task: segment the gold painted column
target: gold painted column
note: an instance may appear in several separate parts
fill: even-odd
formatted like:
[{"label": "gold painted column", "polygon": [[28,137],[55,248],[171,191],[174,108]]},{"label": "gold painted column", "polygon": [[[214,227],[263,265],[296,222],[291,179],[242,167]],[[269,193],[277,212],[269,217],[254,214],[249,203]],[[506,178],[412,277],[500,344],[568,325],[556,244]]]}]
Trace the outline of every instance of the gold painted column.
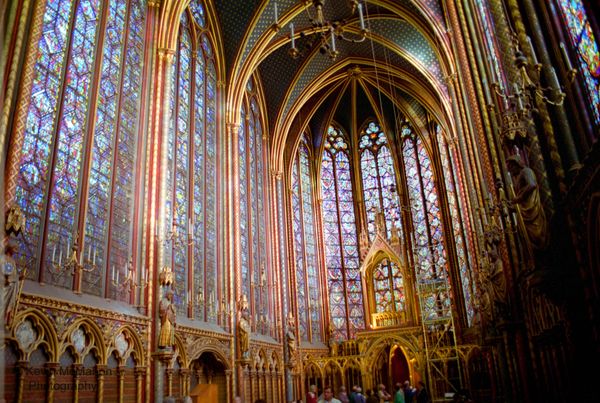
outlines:
[{"label": "gold painted column", "polygon": [[233,371],[231,370],[225,370],[226,380],[226,397],[228,403],[232,400],[232,379]]},{"label": "gold painted column", "polygon": [[118,399],[119,403],[123,403],[124,385],[125,366],[120,366],[117,368],[118,380]]},{"label": "gold painted column", "polygon": [[182,388],[181,389],[181,393],[184,397],[189,395],[189,386],[190,372],[192,372],[188,369],[180,368],[179,373],[181,377]]},{"label": "gold painted column", "polygon": [[74,403],[77,403],[79,400],[79,387],[80,377],[83,370],[83,365],[81,364],[73,364],[72,367],[74,378],[74,392],[73,399]]},{"label": "gold painted column", "polygon": [[[47,372],[48,380],[48,384],[47,403],[54,403],[54,389],[56,374],[60,366],[60,363],[46,363],[45,366]],[[21,401],[20,399],[16,401]]]},{"label": "gold painted column", "polygon": [[104,400],[103,394],[104,384],[104,378],[106,373],[107,367],[106,365],[102,365],[98,364],[97,366],[96,364],[97,387],[97,396],[98,402],[103,402]]},{"label": "gold painted column", "polygon": [[22,402],[23,398],[23,394],[25,377],[27,373],[27,369],[29,366],[29,362],[27,361],[20,361],[17,363],[18,373],[18,379],[17,398],[17,402]]},{"label": "gold painted column", "polygon": [[172,389],[173,373],[173,368],[166,368],[165,371],[167,379],[167,396],[172,396],[172,392],[173,388]]},{"label": "gold painted column", "polygon": [[143,381],[144,377],[146,374],[146,368],[142,367],[136,367],[134,371],[136,382],[136,403],[142,403],[143,399]]}]

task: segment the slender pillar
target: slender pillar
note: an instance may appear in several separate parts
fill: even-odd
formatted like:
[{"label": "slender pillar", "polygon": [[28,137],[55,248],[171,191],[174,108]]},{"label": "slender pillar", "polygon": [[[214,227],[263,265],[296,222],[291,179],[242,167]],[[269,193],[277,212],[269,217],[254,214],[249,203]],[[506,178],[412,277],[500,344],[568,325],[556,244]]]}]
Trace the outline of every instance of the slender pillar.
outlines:
[{"label": "slender pillar", "polygon": [[[47,403],[54,403],[54,388],[56,377],[56,373],[60,367],[60,363],[46,363],[45,366],[47,372],[48,380],[48,384]],[[20,399],[16,401],[21,401]]]},{"label": "slender pillar", "polygon": [[124,385],[125,367],[120,365],[117,369],[118,379],[118,395],[119,403],[123,403],[124,399],[123,400],[124,394]]},{"label": "slender pillar", "polygon": [[[136,390],[136,403],[142,403],[143,401],[143,394],[144,390],[143,385],[144,376],[146,375],[146,368],[142,367],[137,367],[135,368]],[[103,400],[98,400],[101,401]]]},{"label": "slender pillar", "polygon": [[96,365],[97,387],[97,396],[98,402],[100,402],[104,401],[103,391],[104,389],[104,378],[106,373],[107,367],[106,365]]}]

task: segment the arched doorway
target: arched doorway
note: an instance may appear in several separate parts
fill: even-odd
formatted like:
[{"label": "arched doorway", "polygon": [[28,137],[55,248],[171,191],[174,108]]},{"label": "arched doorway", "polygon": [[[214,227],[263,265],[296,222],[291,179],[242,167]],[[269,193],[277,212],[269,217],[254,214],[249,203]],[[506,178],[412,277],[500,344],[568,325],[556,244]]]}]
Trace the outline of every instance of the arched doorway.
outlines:
[{"label": "arched doorway", "polygon": [[390,388],[391,388],[398,383],[402,383],[407,380],[410,380],[410,376],[409,365],[406,357],[402,349],[398,346],[394,346],[391,351],[390,361],[391,377],[391,381]]},{"label": "arched doorway", "polygon": [[203,352],[197,359],[193,360],[190,366],[191,371],[190,378],[190,392],[199,384],[217,384],[218,402],[227,402],[227,380],[225,372],[226,367],[220,359],[212,352]]}]

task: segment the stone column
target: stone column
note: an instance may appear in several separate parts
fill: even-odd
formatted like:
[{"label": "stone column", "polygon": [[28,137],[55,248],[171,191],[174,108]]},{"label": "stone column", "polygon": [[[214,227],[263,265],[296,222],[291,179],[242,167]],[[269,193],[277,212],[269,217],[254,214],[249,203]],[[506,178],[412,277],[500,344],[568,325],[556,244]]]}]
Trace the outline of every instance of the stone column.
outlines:
[{"label": "stone column", "polygon": [[227,402],[229,403],[232,399],[232,391],[233,393],[232,384],[233,371],[229,369],[225,370],[226,380],[226,394]]},{"label": "stone column", "polygon": [[189,389],[190,370],[188,369],[181,368],[179,371],[181,378],[182,386],[182,390],[181,392],[183,396],[188,396],[190,392]]},{"label": "stone column", "polygon": [[27,368],[29,367],[29,362],[27,361],[20,361],[17,363],[18,373],[18,378],[17,397],[17,401],[20,402],[23,400],[23,394],[25,377],[27,372]]},{"label": "stone column", "polygon": [[[45,366],[47,372],[48,380],[48,384],[47,403],[54,403],[54,386],[55,382],[56,374],[60,365],[59,363],[46,363]],[[17,401],[21,401],[19,398]]]},{"label": "stone column", "polygon": [[81,364],[72,364],[72,368],[74,377],[74,385],[73,402],[77,403],[79,398],[79,382],[81,373],[83,369],[83,365]]},{"label": "stone column", "polygon": [[146,374],[146,368],[142,367],[136,367],[134,371],[135,375],[136,383],[136,403],[142,403],[143,399],[143,383],[144,377]]},{"label": "stone column", "polygon": [[117,368],[118,380],[118,395],[119,403],[123,403],[124,387],[125,366],[120,366]]},{"label": "stone column", "polygon": [[97,396],[98,402],[100,402],[104,401],[103,393],[104,385],[104,377],[106,373],[107,367],[106,365],[96,365],[97,387]]}]

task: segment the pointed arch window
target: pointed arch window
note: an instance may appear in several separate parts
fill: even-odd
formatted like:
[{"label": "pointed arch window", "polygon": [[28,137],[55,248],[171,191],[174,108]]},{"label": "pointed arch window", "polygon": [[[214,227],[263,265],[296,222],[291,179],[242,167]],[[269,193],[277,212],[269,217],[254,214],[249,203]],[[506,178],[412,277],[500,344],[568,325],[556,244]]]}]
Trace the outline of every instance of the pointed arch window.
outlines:
[{"label": "pointed arch window", "polygon": [[[86,293],[127,300],[129,295],[116,293],[110,281],[110,268],[115,266],[125,271],[134,249],[132,242],[135,214],[134,199],[139,190],[135,179],[140,173],[134,163],[140,144],[139,138],[141,82],[145,47],[144,34],[147,4],[144,0],[102,2],[98,0],[46,1],[43,15],[33,16],[42,20],[41,37],[32,47],[36,53],[30,97],[26,108],[25,125],[22,133],[17,133],[14,153],[20,155],[16,186],[16,203],[25,214],[26,224],[16,257],[19,265],[27,267],[29,278],[64,287],[71,287],[70,275],[55,276],[50,269],[59,260],[65,261],[72,245],[76,244],[81,254],[94,261],[98,269],[83,275],[82,288]],[[105,18],[105,30],[100,29]]]},{"label": "pointed arch window", "polygon": [[393,227],[401,228],[400,219],[398,213],[398,207],[397,184],[392,156],[386,136],[377,122],[370,121],[360,135],[359,148],[363,191],[369,237],[373,240],[376,233],[375,219],[377,211],[382,211],[385,216],[385,226],[389,238]]},{"label": "pointed arch window", "polygon": [[344,340],[353,338],[357,330],[364,328],[364,318],[363,297],[359,264],[359,255],[351,176],[351,168],[348,142],[340,129],[329,126],[322,159],[321,176],[321,189],[323,201],[323,230],[325,249],[332,334],[333,339]]},{"label": "pointed arch window", "polygon": [[444,178],[451,220],[455,249],[457,257],[459,274],[468,323],[471,323],[475,314],[473,304],[473,291],[474,287],[470,265],[470,254],[473,250],[466,235],[470,224],[470,219],[465,208],[464,193],[464,187],[462,183],[462,170],[458,163],[458,157],[454,147],[450,147],[443,133],[440,125],[436,125],[436,137],[440,153],[441,165]]},{"label": "pointed arch window", "polygon": [[264,334],[274,334],[275,330],[270,324],[272,315],[272,298],[268,288],[272,285],[272,278],[268,264],[269,259],[267,255],[267,231],[269,220],[268,197],[266,175],[267,171],[267,148],[266,138],[263,134],[262,112],[259,101],[258,85],[256,78],[252,78],[247,85],[241,113],[242,123],[238,135],[239,156],[240,204],[240,225],[242,294],[248,297],[250,309],[254,317],[253,323],[254,331]]},{"label": "pointed arch window", "polygon": [[[447,262],[437,188],[435,184],[431,160],[422,140],[406,122],[401,129],[403,159],[406,176],[408,194],[411,208],[412,222],[414,230],[413,239],[416,278],[418,282],[425,282],[441,280],[446,281],[446,266]],[[439,295],[431,296],[431,300],[425,301],[421,309],[428,310],[427,314],[433,317],[449,307],[449,299],[446,291],[440,291]]]},{"label": "pointed arch window", "polygon": [[292,211],[294,238],[294,249],[296,265],[296,295],[300,340],[316,341],[321,339],[321,306],[319,302],[322,298],[320,290],[317,272],[318,263],[317,258],[316,230],[313,198],[312,173],[309,148],[307,141],[303,138],[298,148],[292,169]]},{"label": "pointed arch window", "polygon": [[595,124],[600,125],[600,53],[598,43],[593,31],[583,4],[582,0],[557,0],[560,9],[565,22],[566,27],[571,43],[577,54],[577,62],[583,75],[587,95],[591,103]]},{"label": "pointed arch window", "polygon": [[[218,302],[224,295],[219,279],[217,256],[217,160],[216,124],[217,78],[211,42],[206,35],[204,24],[204,10],[201,2],[193,1],[181,17],[177,52],[173,66],[170,103],[171,115],[167,145],[166,197],[165,214],[168,228],[172,229],[173,238],[167,245],[165,264],[173,268],[175,276],[175,301],[182,314],[191,316],[197,319],[216,323],[218,319]],[[193,308],[188,313],[186,300],[190,301]]]},{"label": "pointed arch window", "polygon": [[405,303],[404,280],[400,267],[392,261],[384,259],[373,270],[372,278],[373,280],[373,289],[375,300],[376,313],[393,312],[401,312],[405,311]]}]

